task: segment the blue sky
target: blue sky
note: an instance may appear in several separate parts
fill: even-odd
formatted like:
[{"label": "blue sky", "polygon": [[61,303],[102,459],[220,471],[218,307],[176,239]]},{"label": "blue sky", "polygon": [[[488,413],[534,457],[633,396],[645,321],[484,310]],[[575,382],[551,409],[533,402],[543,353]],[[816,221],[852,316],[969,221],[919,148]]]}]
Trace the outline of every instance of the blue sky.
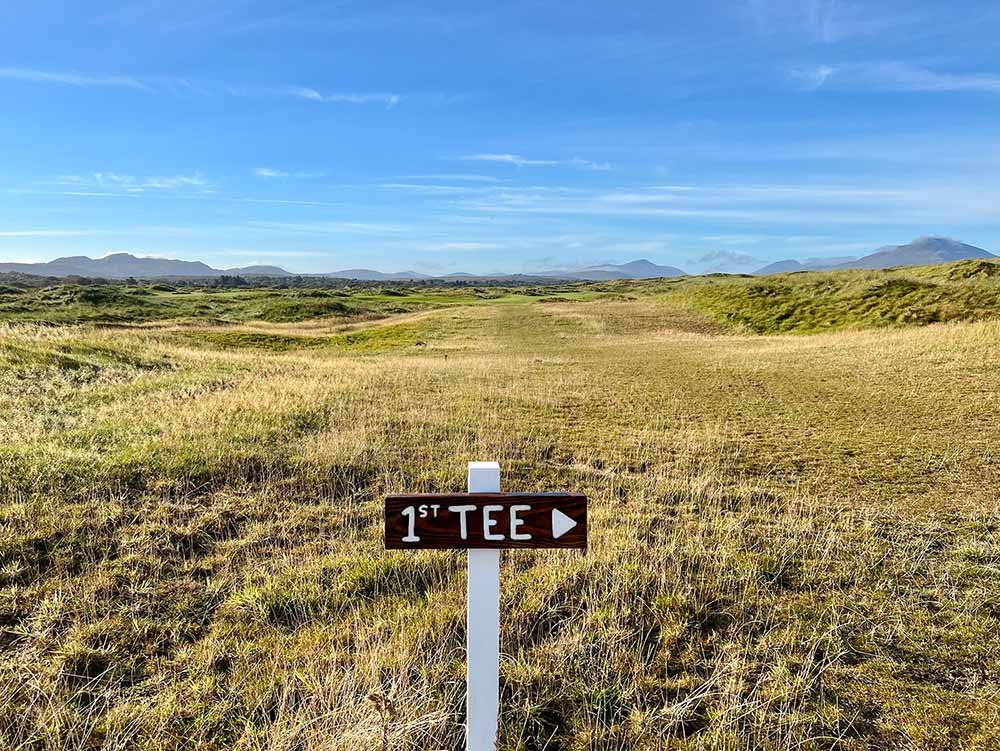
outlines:
[{"label": "blue sky", "polygon": [[9,261],[121,252],[202,260],[219,267],[271,262],[299,272],[362,266],[387,270],[510,272],[644,258],[694,271],[746,271],[776,259],[858,255],[928,233],[952,236],[1000,253],[1000,6],[995,2],[748,0],[685,2],[268,2],[264,0],[121,0],[117,2],[35,1],[8,3],[0,35],[0,259]]}]

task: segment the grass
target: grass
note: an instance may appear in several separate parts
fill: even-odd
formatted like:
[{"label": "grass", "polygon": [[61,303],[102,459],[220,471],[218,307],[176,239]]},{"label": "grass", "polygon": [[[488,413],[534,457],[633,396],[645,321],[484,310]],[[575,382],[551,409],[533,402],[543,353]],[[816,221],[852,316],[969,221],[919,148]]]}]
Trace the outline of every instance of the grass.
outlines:
[{"label": "grass", "polygon": [[783,274],[766,277],[734,277],[687,279],[665,283],[664,298],[705,312],[725,323],[756,334],[813,333],[838,330],[918,325],[954,321],[988,320],[995,317],[1000,306],[1000,264],[986,260],[970,260],[939,266],[904,268],[888,271],[851,271]]},{"label": "grass", "polygon": [[[63,315],[55,306],[3,325],[0,338],[0,747],[14,749],[267,749],[459,749],[464,696],[464,556],[448,552],[388,553],[381,548],[381,499],[386,492],[460,490],[466,460],[499,459],[506,490],[584,490],[591,500],[588,554],[519,551],[503,555],[501,749],[519,751],[616,749],[991,749],[999,746],[1000,464],[1000,324],[987,304],[996,278],[969,264],[893,272],[583,285],[560,290],[418,291],[409,305],[371,291],[349,292],[340,302],[366,313],[289,322],[252,318],[275,302],[250,292],[197,292],[213,310],[203,318],[164,290],[160,308],[182,312],[122,328],[50,321]],[[947,319],[963,294],[976,303],[946,324],[870,313],[900,305],[892,286],[899,280]],[[811,303],[779,319],[758,289],[770,286]],[[758,335],[778,320],[791,333],[836,329],[807,336]],[[866,294],[877,298],[866,314],[857,305]]]},{"label": "grass", "polygon": [[460,288],[428,290],[410,290],[405,288],[369,289],[218,289],[210,287],[173,287],[162,284],[134,284],[115,283],[100,285],[59,284],[45,287],[9,288],[0,290],[0,320],[56,324],[93,323],[127,325],[166,321],[180,321],[224,324],[250,322],[279,323],[299,323],[323,318],[346,321],[367,320],[447,306],[521,295],[506,290],[499,292]]}]

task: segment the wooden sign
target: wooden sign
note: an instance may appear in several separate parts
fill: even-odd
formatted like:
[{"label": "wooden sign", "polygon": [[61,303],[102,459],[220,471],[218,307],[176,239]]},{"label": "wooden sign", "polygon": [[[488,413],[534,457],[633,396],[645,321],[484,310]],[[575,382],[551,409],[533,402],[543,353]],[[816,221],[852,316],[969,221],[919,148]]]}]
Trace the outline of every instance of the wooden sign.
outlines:
[{"label": "wooden sign", "polygon": [[395,495],[386,497],[384,539],[386,549],[398,550],[433,549],[467,549],[467,648],[466,751],[496,751],[499,696],[500,548],[587,548],[587,498],[580,493],[500,493],[500,466],[496,461],[468,463],[468,493]]},{"label": "wooden sign", "polygon": [[473,549],[542,548],[586,549],[587,544],[587,498],[579,493],[457,493],[453,494],[412,494],[388,496],[385,502],[385,549]]}]

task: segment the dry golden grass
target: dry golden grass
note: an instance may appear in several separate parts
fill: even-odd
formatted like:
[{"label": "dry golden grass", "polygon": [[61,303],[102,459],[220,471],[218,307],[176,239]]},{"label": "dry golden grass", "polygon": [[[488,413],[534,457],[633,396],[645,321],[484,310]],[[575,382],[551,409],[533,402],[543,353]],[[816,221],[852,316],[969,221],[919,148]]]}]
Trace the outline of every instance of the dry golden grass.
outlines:
[{"label": "dry golden grass", "polygon": [[[504,554],[501,749],[522,751],[660,749],[991,749],[999,747],[1000,484],[1000,324],[992,322],[792,337],[738,336],[687,310],[642,299],[483,305],[442,310],[403,322],[420,334],[401,336],[386,321],[360,344],[272,349],[185,339],[169,326],[126,331],[9,326],[0,331],[0,747],[20,750],[127,749],[354,750],[460,748],[464,690],[464,556],[459,553],[387,553],[381,549],[381,499],[386,492],[461,490],[468,459],[500,460],[506,490],[582,490],[591,497],[591,547],[585,556],[558,552]],[[231,328],[288,337],[337,335],[331,326],[311,324]]]}]

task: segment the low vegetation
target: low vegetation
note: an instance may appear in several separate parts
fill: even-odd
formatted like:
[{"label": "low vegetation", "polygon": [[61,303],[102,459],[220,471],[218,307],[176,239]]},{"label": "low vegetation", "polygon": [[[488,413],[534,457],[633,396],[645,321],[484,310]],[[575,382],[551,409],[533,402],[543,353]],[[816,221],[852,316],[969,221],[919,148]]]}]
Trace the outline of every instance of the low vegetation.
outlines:
[{"label": "low vegetation", "polygon": [[984,260],[969,260],[946,265],[879,271],[802,272],[761,277],[714,277],[678,280],[666,286],[667,298],[675,298],[745,331],[758,334],[807,333],[848,329],[921,325],[940,322],[985,320],[995,318],[1000,307],[1000,263]]},{"label": "low vegetation", "polygon": [[381,499],[386,492],[461,490],[466,460],[497,458],[507,490],[583,490],[592,500],[588,554],[518,551],[503,556],[501,749],[513,751],[772,749],[991,749],[1000,746],[1000,460],[1000,310],[993,264],[965,262],[925,269],[575,285],[552,289],[175,290],[112,284],[93,299],[79,285],[6,290],[0,300],[0,554],[0,747],[25,751],[104,749],[247,751],[460,749],[464,692],[464,556],[448,552],[388,553],[381,546]]}]

